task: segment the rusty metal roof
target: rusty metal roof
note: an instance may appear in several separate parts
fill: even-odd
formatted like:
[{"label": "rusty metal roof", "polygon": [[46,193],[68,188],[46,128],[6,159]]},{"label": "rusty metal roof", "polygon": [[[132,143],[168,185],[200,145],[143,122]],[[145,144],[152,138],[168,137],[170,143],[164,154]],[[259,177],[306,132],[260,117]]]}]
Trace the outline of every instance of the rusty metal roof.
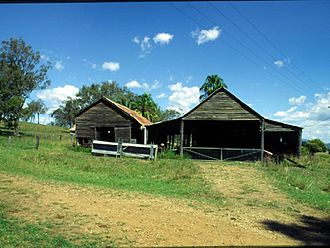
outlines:
[{"label": "rusty metal roof", "polygon": [[135,111],[129,108],[111,100],[109,98],[103,97],[104,99],[114,105],[127,114],[133,118],[142,125],[144,126],[148,125],[150,125],[153,123]]}]

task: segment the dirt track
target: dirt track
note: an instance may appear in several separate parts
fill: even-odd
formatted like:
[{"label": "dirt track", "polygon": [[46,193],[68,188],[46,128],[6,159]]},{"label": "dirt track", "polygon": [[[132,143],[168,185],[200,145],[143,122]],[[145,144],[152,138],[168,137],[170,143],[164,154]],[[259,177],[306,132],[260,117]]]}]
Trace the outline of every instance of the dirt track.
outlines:
[{"label": "dirt track", "polygon": [[305,240],[292,232],[285,236],[282,231],[273,231],[270,224],[276,222],[299,232],[304,230],[301,220],[306,216],[324,220],[327,216],[323,213],[296,203],[268,184],[262,176],[254,168],[234,166],[219,167],[212,164],[202,164],[202,170],[205,178],[214,183],[214,187],[226,196],[226,204],[221,207],[214,207],[206,204],[170,198],[141,194],[66,185],[43,183],[25,178],[0,174],[0,199],[16,205],[17,209],[13,211],[12,215],[25,219],[32,223],[39,221],[48,221],[60,223],[57,227],[58,232],[64,235],[70,235],[74,233],[96,234],[106,240],[104,247],[113,241],[120,246],[158,246],[243,245],[299,245],[308,243],[317,244],[314,233],[303,232],[303,236],[311,237]]}]

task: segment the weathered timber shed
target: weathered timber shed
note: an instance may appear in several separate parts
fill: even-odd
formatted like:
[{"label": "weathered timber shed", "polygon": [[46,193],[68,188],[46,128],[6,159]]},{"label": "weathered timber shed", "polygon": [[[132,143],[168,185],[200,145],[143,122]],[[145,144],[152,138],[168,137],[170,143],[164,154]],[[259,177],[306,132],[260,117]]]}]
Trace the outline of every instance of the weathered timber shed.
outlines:
[{"label": "weathered timber shed", "polygon": [[270,152],[276,154],[291,154],[299,156],[301,140],[302,128],[270,120],[263,117],[224,88],[217,90],[190,111],[181,117],[173,120],[156,123],[148,126],[148,142],[153,142],[156,144],[164,144],[166,148],[175,149],[179,149],[181,156],[184,152],[199,158],[211,158],[222,159],[226,157],[236,160],[244,159],[245,154],[258,154],[251,159],[263,159],[265,152]]},{"label": "weathered timber shed", "polygon": [[147,131],[145,126],[151,124],[151,122],[136,112],[103,96],[101,99],[81,110],[75,117],[77,142],[82,145],[90,145],[93,140],[97,140],[113,142],[118,142],[118,140],[128,143],[135,143],[146,144],[147,138]]}]

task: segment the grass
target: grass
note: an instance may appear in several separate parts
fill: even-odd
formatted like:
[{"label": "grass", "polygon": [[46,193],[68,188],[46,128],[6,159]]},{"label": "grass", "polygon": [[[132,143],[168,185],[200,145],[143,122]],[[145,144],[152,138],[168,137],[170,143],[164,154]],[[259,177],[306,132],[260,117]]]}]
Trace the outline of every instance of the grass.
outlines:
[{"label": "grass", "polygon": [[[33,148],[35,141],[33,136],[12,137],[9,142],[7,136],[0,136],[0,171],[17,175],[28,176],[39,180],[87,185],[120,190],[134,191],[159,195],[190,199],[200,201],[204,201],[218,204],[222,204],[222,196],[214,191],[211,186],[198,173],[199,167],[189,159],[163,159],[156,161],[152,161],[128,158],[120,158],[92,156],[89,150],[71,147],[69,136],[60,129],[56,131],[63,134],[61,142],[55,135],[49,136],[57,132],[48,133],[48,129],[42,129],[43,133],[44,138],[40,139],[40,148],[37,150]],[[33,124],[25,124],[27,130],[29,125],[35,128]]]},{"label": "grass", "polygon": [[304,203],[313,207],[330,213],[330,155],[325,153],[319,153],[313,157],[303,156],[298,160],[300,164],[306,166],[306,169],[294,167],[288,161],[283,161],[281,164],[269,163],[262,166],[256,166],[267,175],[270,181],[291,197],[300,202]]},{"label": "grass", "polygon": [[[119,158],[92,156],[89,149],[71,146],[69,134],[66,129],[25,123],[21,127],[21,137],[10,136],[11,132],[5,129],[1,129],[3,134],[0,138],[0,172],[28,177],[45,182],[70,184],[128,191],[133,191],[205,202],[221,205],[223,200],[222,195],[213,191],[212,187],[199,174],[199,167],[189,159],[174,159],[171,154],[161,160],[155,161],[127,158]],[[16,204],[20,207],[20,202],[14,203],[9,198],[8,202],[0,204],[0,247],[103,247],[107,245],[114,245],[117,241],[111,242],[103,240],[102,237],[69,232],[64,234],[62,229],[65,225],[62,220],[50,219],[48,223],[38,220],[28,222],[11,214]],[[37,134],[41,136],[39,150],[35,149],[35,138]],[[58,139],[61,134],[63,139]]]},{"label": "grass", "polygon": [[[52,225],[45,223],[31,224],[17,218],[12,217],[8,214],[9,210],[13,210],[13,206],[9,206],[4,204],[5,203],[0,203],[0,243],[1,247],[69,247],[94,247],[101,242],[101,241],[94,237],[89,237],[82,235],[78,237],[71,237],[72,240],[59,234],[54,233],[52,229]],[[80,242],[73,242],[78,240]]]}]

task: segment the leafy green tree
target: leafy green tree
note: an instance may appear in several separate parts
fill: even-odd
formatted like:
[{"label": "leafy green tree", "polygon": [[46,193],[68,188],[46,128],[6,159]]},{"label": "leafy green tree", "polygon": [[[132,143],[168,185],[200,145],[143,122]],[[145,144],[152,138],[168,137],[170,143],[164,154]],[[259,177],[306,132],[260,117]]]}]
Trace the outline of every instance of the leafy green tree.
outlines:
[{"label": "leafy green tree", "polygon": [[34,100],[29,103],[27,107],[29,115],[31,115],[33,118],[36,114],[37,116],[37,122],[39,125],[39,120],[40,114],[44,114],[46,113],[48,109],[46,107],[44,103],[41,99],[37,99],[39,100]]},{"label": "leafy green tree", "polygon": [[210,95],[216,90],[220,88],[226,88],[227,90],[227,86],[224,81],[224,80],[217,75],[208,75],[204,83],[200,88],[201,95],[200,96],[200,101],[204,100],[206,98]]},{"label": "leafy green tree", "polygon": [[307,149],[307,150],[310,155],[314,155],[317,152],[326,152],[327,150],[327,148],[324,142],[319,139],[313,139],[302,143],[302,148]]},{"label": "leafy green tree", "polygon": [[82,108],[88,106],[98,100],[102,97],[104,96],[109,98],[114,101],[120,103],[124,103],[125,106],[130,104],[130,102],[135,100],[136,96],[135,94],[134,94],[125,87],[121,88],[115,81],[111,82],[112,83],[105,81],[107,82],[101,82],[100,84],[94,83],[92,85],[88,86],[84,85],[79,91],[76,96],[79,101],[81,109]]},{"label": "leafy green tree", "polygon": [[99,84],[95,83],[89,86],[85,85],[81,88],[77,94],[75,99],[69,98],[61,104],[61,106],[50,115],[55,119],[54,124],[62,126],[69,126],[71,127],[74,123],[75,115],[82,109],[90,105],[98,100],[104,96],[109,98],[114,101],[122,104],[132,109],[134,104],[137,100],[138,96],[130,91],[127,87],[121,87],[115,82],[110,82],[106,81]]},{"label": "leafy green tree", "polygon": [[172,109],[168,109],[164,110],[159,110],[159,112],[158,117],[153,121],[162,121],[171,120],[179,117],[180,115],[181,114],[177,111]]},{"label": "leafy green tree", "polygon": [[6,122],[8,126],[13,126],[16,134],[18,134],[18,130],[19,120],[22,116],[23,112],[23,106],[26,100],[34,89],[43,89],[50,85],[50,81],[47,77],[47,73],[50,68],[50,64],[40,64],[40,53],[35,51],[21,39],[17,39],[11,38],[10,40],[1,42],[0,55],[0,118]]},{"label": "leafy green tree", "polygon": [[151,95],[152,94],[145,93],[139,96],[138,95],[136,102],[134,102],[133,107],[134,105],[134,110],[146,118],[151,121],[153,121],[158,118],[159,112],[159,108],[152,98]]},{"label": "leafy green tree", "polygon": [[72,127],[75,122],[75,116],[80,110],[81,109],[79,99],[74,99],[69,97],[59,108],[54,111],[51,115],[55,120],[55,124],[61,126]]}]

